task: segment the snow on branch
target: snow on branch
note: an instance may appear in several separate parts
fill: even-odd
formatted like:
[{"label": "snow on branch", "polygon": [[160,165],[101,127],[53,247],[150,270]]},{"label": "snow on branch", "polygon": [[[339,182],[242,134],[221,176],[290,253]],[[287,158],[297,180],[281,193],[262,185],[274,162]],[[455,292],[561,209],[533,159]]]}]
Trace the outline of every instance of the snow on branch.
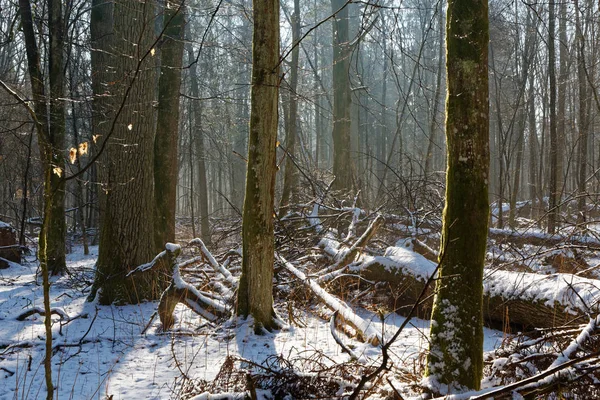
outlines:
[{"label": "snow on branch", "polygon": [[189,242],[189,244],[197,247],[208,261],[215,271],[219,273],[224,277],[227,282],[234,286],[236,285],[236,280],[233,276],[230,271],[225,268],[220,264],[218,262],[210,252],[200,238],[196,238]]},{"label": "snow on branch", "polygon": [[[16,318],[17,321],[23,321],[30,316],[37,314],[44,317],[46,316],[45,310],[40,307],[33,307],[18,315]],[[59,308],[53,308],[49,311],[51,315],[58,315],[61,320],[67,320],[65,321],[71,320],[67,313],[63,310]]]}]

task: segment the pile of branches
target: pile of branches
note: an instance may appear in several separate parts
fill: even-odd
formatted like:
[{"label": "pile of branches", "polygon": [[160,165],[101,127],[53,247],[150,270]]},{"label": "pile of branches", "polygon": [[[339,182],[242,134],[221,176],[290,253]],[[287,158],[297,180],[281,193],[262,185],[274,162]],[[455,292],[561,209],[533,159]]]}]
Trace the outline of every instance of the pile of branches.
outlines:
[{"label": "pile of branches", "polygon": [[366,367],[356,362],[351,362],[335,364],[321,353],[317,352],[310,352],[310,354],[297,356],[293,359],[289,359],[276,355],[269,356],[265,361],[260,364],[238,357],[231,356],[227,357],[215,379],[211,381],[186,379],[179,384],[181,389],[177,397],[185,400],[194,399],[254,399],[258,397],[256,393],[268,393],[272,398],[281,399],[285,398],[296,399],[303,399],[312,398],[317,394],[319,398],[338,399],[347,398],[355,389],[359,382],[361,375],[371,372],[373,368]]}]

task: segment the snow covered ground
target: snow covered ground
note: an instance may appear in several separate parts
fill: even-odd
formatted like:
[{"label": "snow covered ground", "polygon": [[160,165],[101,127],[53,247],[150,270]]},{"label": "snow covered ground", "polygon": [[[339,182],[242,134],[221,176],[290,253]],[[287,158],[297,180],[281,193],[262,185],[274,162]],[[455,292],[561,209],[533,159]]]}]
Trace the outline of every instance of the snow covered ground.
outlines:
[{"label": "snow covered ground", "polygon": [[[126,306],[101,306],[85,300],[93,277],[92,271],[98,248],[92,247],[90,256],[84,256],[80,247],[68,256],[68,265],[72,275],[54,279],[51,291],[52,306],[62,309],[71,318],[70,322],[61,321],[58,315],[54,316],[54,334],[53,381],[57,389],[58,399],[167,399],[179,397],[181,388],[177,383],[184,374],[191,378],[214,379],[227,355],[237,355],[260,364],[272,354],[291,358],[319,353],[332,363],[348,361],[349,356],[334,342],[327,322],[306,313],[299,316],[305,327],[293,326],[272,334],[255,337],[247,322],[231,321],[224,327],[212,327],[183,307],[178,306],[176,333],[161,333],[156,319],[144,334],[142,333],[156,308],[156,303]],[[0,271],[0,400],[45,398],[44,370],[42,363],[44,348],[43,316],[33,315],[20,322],[15,317],[34,306],[42,307],[42,287],[36,277],[37,263],[32,262]],[[393,363],[397,367],[415,370],[427,347],[428,322],[416,319],[410,323],[392,348]],[[358,342],[340,334],[344,342],[352,346],[363,362],[375,365],[380,355],[378,348]],[[502,332],[485,330],[485,351],[491,351],[502,339]],[[386,317],[385,333],[389,338],[404,319],[396,315]],[[361,311],[361,317],[374,322],[376,331],[382,332],[381,323],[376,315]]]}]

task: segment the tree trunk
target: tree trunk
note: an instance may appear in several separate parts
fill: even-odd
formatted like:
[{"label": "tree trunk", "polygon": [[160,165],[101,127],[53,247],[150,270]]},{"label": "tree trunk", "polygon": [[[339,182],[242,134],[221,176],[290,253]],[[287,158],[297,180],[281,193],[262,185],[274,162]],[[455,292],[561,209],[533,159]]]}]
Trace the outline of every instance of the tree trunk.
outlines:
[{"label": "tree trunk", "polygon": [[585,67],[585,38],[579,15],[580,10],[578,0],[575,0],[576,30],[577,56],[578,85],[579,87],[579,124],[578,151],[579,155],[578,192],[577,223],[584,223],[586,220],[586,198],[587,194],[586,185],[587,181],[588,145],[588,129],[589,123],[588,114],[589,110],[588,105],[587,83]]},{"label": "tree trunk", "polygon": [[438,68],[436,76],[436,87],[434,96],[429,129],[429,138],[425,162],[425,166],[424,171],[426,180],[431,173],[434,160],[434,152],[436,147],[441,147],[436,143],[438,130],[437,125],[437,119],[438,107],[442,91],[442,81],[444,54],[444,44],[443,21],[443,13],[440,6],[438,13],[438,27],[440,38],[439,36],[438,49]]},{"label": "tree trunk", "polygon": [[528,114],[529,162],[529,177],[530,199],[532,205],[530,218],[535,220],[539,218],[540,210],[543,206],[543,199],[540,198],[541,182],[538,175],[538,157],[542,158],[539,153],[539,147],[537,135],[535,94],[534,78],[534,74],[530,74],[529,77],[528,108],[529,108]]},{"label": "tree trunk", "polygon": [[178,138],[181,74],[184,42],[185,10],[182,0],[166,1],[163,18],[164,22],[161,50],[161,65],[158,86],[158,109],[156,135],[154,143],[154,195],[156,203],[155,212],[155,225],[156,247],[157,251],[164,248],[166,243],[175,241],[175,218],[177,199],[178,167]]},{"label": "tree trunk", "polygon": [[65,248],[66,227],[64,209],[65,183],[63,175],[64,171],[64,157],[63,153],[65,130],[64,107],[64,77],[63,68],[64,26],[62,16],[62,8],[60,3],[50,1],[48,5],[50,14],[48,23],[49,33],[49,91],[50,104],[48,113],[46,93],[40,56],[34,31],[31,7],[28,0],[20,0],[19,5],[26,47],[29,75],[34,103],[35,121],[44,175],[43,214],[43,224],[40,232],[38,253],[40,261],[53,276],[66,273]]},{"label": "tree trunk", "polygon": [[483,319],[482,315],[483,281],[483,269],[486,249],[489,209],[488,197],[489,151],[488,60],[488,8],[486,0],[449,0],[447,22],[447,72],[446,131],[448,158],[446,189],[446,202],[443,221],[439,276],[432,314],[430,351],[426,373],[433,385],[432,389],[438,392],[445,391],[438,385],[446,385],[449,393],[465,388],[479,389],[483,371]]},{"label": "tree trunk", "polygon": [[550,96],[549,105],[550,135],[549,166],[550,170],[549,189],[549,203],[547,231],[552,234],[556,232],[559,200],[559,175],[563,173],[559,160],[560,156],[558,148],[557,116],[556,97],[556,77],[555,64],[556,60],[555,49],[555,4],[549,4],[549,19],[548,28],[549,32],[548,47],[548,67]]},{"label": "tree trunk", "polygon": [[341,191],[343,195],[348,195],[354,188],[354,166],[351,155],[351,117],[350,113],[351,99],[350,83],[349,78],[350,57],[348,11],[345,0],[331,0],[332,10],[336,14],[333,20],[333,90],[334,94],[333,115],[333,141],[334,147],[333,172],[335,179],[333,186],[334,190]]},{"label": "tree trunk", "polygon": [[130,270],[153,259],[156,252],[156,241],[154,233],[154,143],[156,114],[154,106],[156,89],[155,62],[151,55],[151,48],[154,38],[154,5],[130,0],[114,1],[113,32],[110,39],[111,50],[106,64],[114,67],[114,80],[105,83],[110,95],[96,99],[100,110],[113,109],[115,113],[109,128],[102,140],[108,140],[101,156],[100,180],[104,194],[101,203],[100,247],[96,268],[96,275],[92,295],[101,288],[99,299],[101,304],[138,302],[143,300],[158,298],[167,282],[160,278],[160,269],[134,279],[124,277]]},{"label": "tree trunk", "polygon": [[[198,165],[198,181],[199,185],[198,189],[201,237],[205,244],[210,245],[211,241],[208,200],[208,194],[207,171],[205,159],[206,158],[204,140],[204,136],[202,128],[202,113],[200,105],[200,100],[191,100],[193,109],[193,130],[198,133],[194,141],[196,148],[196,154]],[[196,98],[200,96],[197,71],[197,63],[193,62],[195,60],[192,48],[188,46],[188,59],[191,66],[190,68],[191,92],[192,96]]]},{"label": "tree trunk", "polygon": [[253,38],[253,64],[252,73],[250,130],[248,150],[248,163],[243,214],[242,237],[243,244],[242,273],[239,284],[237,304],[237,314],[243,317],[252,316],[255,324],[255,331],[260,332],[262,328],[271,329],[276,327],[274,316],[273,301],[274,227],[273,220],[276,165],[276,149],[278,118],[279,54],[279,1],[271,0],[253,0],[254,29]]},{"label": "tree trunk", "polygon": [[290,93],[289,100],[289,111],[288,120],[286,126],[286,159],[284,175],[283,188],[280,206],[281,211],[285,212],[290,203],[296,202],[296,194],[298,182],[298,172],[294,160],[297,162],[296,151],[297,124],[298,116],[298,98],[297,94],[298,78],[300,27],[300,9],[299,0],[294,0],[294,12],[292,16],[292,45],[295,46],[292,50],[292,58],[290,68],[290,78],[289,89]]},{"label": "tree trunk", "polygon": [[[526,88],[527,88],[529,71],[533,56],[534,43],[532,35],[526,35],[522,59],[521,70],[516,105],[516,132],[517,136],[516,149],[517,153],[514,171],[513,182],[510,200],[509,219],[509,226],[514,229],[515,225],[516,213],[516,205],[521,185],[521,179],[525,140],[525,133],[527,112],[525,107],[526,103],[524,100]],[[530,14],[528,14],[526,28],[527,30],[534,29],[532,20]],[[517,41],[515,52],[517,54],[519,41]],[[515,66],[518,71],[518,61]],[[515,17],[517,14],[517,10],[515,10]],[[515,21],[516,26],[519,21]]]}]

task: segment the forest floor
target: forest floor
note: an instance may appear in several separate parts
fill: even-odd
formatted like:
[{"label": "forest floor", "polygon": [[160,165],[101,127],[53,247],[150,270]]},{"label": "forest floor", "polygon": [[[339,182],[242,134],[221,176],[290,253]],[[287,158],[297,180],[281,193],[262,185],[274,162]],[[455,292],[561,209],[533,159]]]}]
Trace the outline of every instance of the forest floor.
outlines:
[{"label": "forest floor", "polygon": [[[176,309],[176,327],[168,333],[161,332],[158,318],[143,332],[157,306],[157,301],[125,306],[103,306],[87,301],[98,247],[91,247],[91,254],[84,257],[82,247],[76,247],[68,257],[69,275],[54,279],[50,296],[53,307],[61,309],[67,316],[53,315],[53,336],[55,353],[52,359],[53,377],[59,399],[162,399],[189,398],[206,388],[214,388],[221,392],[237,392],[231,360],[248,360],[234,364],[241,368],[254,369],[284,363],[306,372],[329,368],[349,361],[349,357],[333,339],[328,321],[315,315],[314,311],[297,311],[296,322],[279,331],[260,336],[254,334],[247,321],[233,320],[214,326],[179,304]],[[19,321],[17,317],[23,312],[43,305],[41,278],[37,275],[38,263],[31,257],[22,265],[13,264],[10,269],[0,270],[0,400],[45,398],[44,368],[42,364],[44,352],[44,318],[36,314]],[[390,350],[394,370],[402,373],[390,375],[392,385],[399,391],[410,394],[406,376],[418,381],[427,347],[428,321],[413,318]],[[359,356],[359,362],[369,366],[378,366],[381,355],[379,348],[341,335],[342,340]],[[386,314],[383,325],[379,315],[363,310],[356,311],[389,338],[405,318],[395,314]],[[485,351],[492,351],[503,341],[503,332],[485,329]],[[349,389],[340,383],[340,395]],[[279,312],[285,321],[285,309]],[[393,376],[405,376],[395,381]]]}]

